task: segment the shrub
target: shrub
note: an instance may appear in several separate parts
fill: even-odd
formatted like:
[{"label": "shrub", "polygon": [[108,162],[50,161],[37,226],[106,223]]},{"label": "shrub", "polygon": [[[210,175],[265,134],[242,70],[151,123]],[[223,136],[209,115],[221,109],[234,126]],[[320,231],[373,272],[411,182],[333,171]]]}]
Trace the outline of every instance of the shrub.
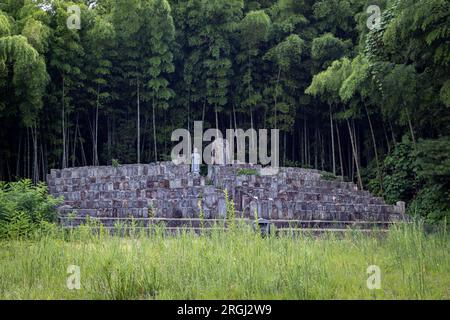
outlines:
[{"label": "shrub", "polygon": [[415,162],[416,158],[416,153],[413,144],[405,137],[402,142],[396,145],[395,149],[387,156],[384,162],[384,171],[383,186],[385,199],[390,203],[394,203],[399,200],[407,202],[413,199],[418,190],[417,169]]},{"label": "shrub", "polygon": [[440,139],[432,140],[420,140],[417,146],[418,152],[416,164],[418,170],[417,173],[419,179],[424,183],[443,186],[446,190],[450,190],[450,137],[441,137]]},{"label": "shrub", "polygon": [[236,225],[236,215],[234,201],[233,199],[230,199],[227,188],[224,190],[224,194],[226,205],[226,219],[229,224],[230,228],[233,229]]},{"label": "shrub", "polygon": [[420,140],[415,147],[408,139],[404,139],[396,147],[386,158],[384,162],[384,173],[383,182],[385,199],[390,203],[394,203],[399,200],[407,202],[408,206],[407,213],[423,217],[429,222],[435,222],[440,221],[446,218],[449,222],[450,208],[450,161],[448,157],[450,150],[450,141],[449,137],[442,137],[434,140]]},{"label": "shrub", "polygon": [[259,175],[258,170],[254,169],[238,169],[237,171],[237,175]]},{"label": "shrub", "polygon": [[335,175],[332,173],[327,172],[323,172],[321,176],[321,179],[327,181],[335,181],[337,179],[336,175]]},{"label": "shrub", "polygon": [[286,159],[283,164],[284,164],[285,167],[301,167],[302,165],[301,163],[297,161],[293,161],[288,159]]},{"label": "shrub", "polygon": [[420,216],[425,218],[427,222],[432,223],[443,221],[450,222],[450,211],[448,193],[441,187],[443,186],[436,185],[427,187],[420,190],[415,199],[411,203],[407,211],[411,215],[416,216]]},{"label": "shrub", "polygon": [[121,165],[120,164],[119,160],[115,159],[112,159],[111,164],[113,168],[117,168]]},{"label": "shrub", "polygon": [[[362,168],[362,175],[363,185],[373,194],[377,196],[384,196],[383,191],[380,184],[380,180],[383,181],[383,176],[382,172],[378,173],[377,163],[375,159],[373,159],[367,164],[366,168]],[[380,165],[382,168],[383,160],[385,159],[380,159],[381,164]],[[381,158],[384,156],[380,154],[379,157]],[[378,175],[381,174],[381,177]]]},{"label": "shrub", "polygon": [[448,223],[450,220],[450,161],[449,157],[450,151],[450,137],[442,137],[435,140],[420,140],[417,146],[417,158],[415,164],[417,168],[417,175],[421,188],[411,205],[410,211],[426,218],[428,222],[435,222],[446,219]]},{"label": "shrub", "polygon": [[5,183],[0,186],[0,238],[16,238],[25,237],[37,229],[45,222],[55,222],[57,217],[56,206],[62,202],[62,199],[56,199],[49,195],[46,184],[33,185],[30,180],[23,180],[18,182]]}]

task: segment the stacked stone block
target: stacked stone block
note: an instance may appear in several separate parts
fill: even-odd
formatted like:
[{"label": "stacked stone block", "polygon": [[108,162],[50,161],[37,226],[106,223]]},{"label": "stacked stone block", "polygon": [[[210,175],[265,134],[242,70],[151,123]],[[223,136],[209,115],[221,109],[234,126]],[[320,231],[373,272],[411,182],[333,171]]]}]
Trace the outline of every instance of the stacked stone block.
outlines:
[{"label": "stacked stone block", "polygon": [[125,165],[117,167],[89,167],[52,170],[47,179],[50,193],[57,197],[64,196],[64,204],[58,209],[64,220],[70,215],[81,221],[86,217],[99,218],[108,225],[113,225],[115,221],[134,219],[145,221],[150,218],[173,219],[188,219],[199,218],[201,210],[206,219],[222,219],[226,216],[225,188],[234,203],[239,218],[253,219],[256,211],[259,217],[273,220],[286,221],[296,220],[300,225],[317,221],[320,225],[327,226],[327,221],[345,223],[355,221],[376,222],[383,223],[403,219],[404,208],[400,206],[391,206],[384,203],[383,199],[374,197],[368,191],[358,191],[355,184],[341,181],[324,181],[319,171],[296,168],[280,168],[278,174],[271,176],[260,175],[262,167],[249,165],[223,166],[211,166],[207,177],[191,174],[188,165],[176,165],[170,162],[164,162],[153,164]]}]

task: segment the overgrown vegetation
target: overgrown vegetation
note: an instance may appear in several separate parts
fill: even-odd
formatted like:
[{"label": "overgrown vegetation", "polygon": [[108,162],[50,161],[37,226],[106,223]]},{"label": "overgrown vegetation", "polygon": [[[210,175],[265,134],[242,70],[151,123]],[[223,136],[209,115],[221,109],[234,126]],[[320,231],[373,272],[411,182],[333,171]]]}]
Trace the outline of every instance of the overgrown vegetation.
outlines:
[{"label": "overgrown vegetation", "polygon": [[250,169],[242,168],[237,170],[237,175],[259,175],[259,173],[257,169]]},{"label": "overgrown vegetation", "polygon": [[111,164],[112,167],[114,168],[118,168],[120,166],[120,162],[116,159],[112,159]]},{"label": "overgrown vegetation", "polygon": [[335,175],[332,173],[327,172],[323,172],[321,175],[321,179],[325,180],[326,181],[336,181],[337,179],[336,175]]},{"label": "overgrown vegetation", "polygon": [[[299,237],[285,236],[263,238],[248,225],[237,224],[234,230],[223,231],[219,229],[200,235],[185,231],[173,236],[158,228],[149,236],[137,229],[130,233],[134,236],[124,238],[111,236],[104,230],[93,233],[89,226],[65,232],[56,227],[32,241],[0,241],[0,299],[276,299],[449,299],[450,276],[449,241],[445,228],[431,235],[425,235],[420,225],[395,226],[386,237],[372,237],[350,232],[340,240],[331,234],[320,237],[308,236]],[[381,270],[381,290],[368,290],[366,283],[368,278],[367,267],[377,265]],[[68,276],[67,269],[71,265],[80,266],[81,290],[69,290],[66,285]]]},{"label": "overgrown vegetation", "polygon": [[411,203],[408,209],[408,213],[412,215],[424,217],[428,222],[445,221],[450,222],[450,164],[448,158],[448,154],[450,154],[450,140],[447,136],[434,140],[420,140],[415,147],[410,139],[406,138],[400,143],[396,147],[393,151],[384,161],[384,189],[387,200],[392,203],[401,200]]},{"label": "overgrown vegetation", "polygon": [[33,185],[30,180],[24,180],[13,183],[4,183],[0,185],[0,239],[5,239],[26,238],[33,235],[34,232],[38,231],[41,227],[45,227],[47,223],[55,222],[57,217],[56,206],[62,202],[62,199],[56,199],[48,195],[46,184]]},{"label": "overgrown vegetation", "polygon": [[226,204],[226,217],[227,227],[231,229],[233,232],[236,226],[236,213],[234,201],[229,197],[228,191],[226,188],[224,191],[225,202]]}]

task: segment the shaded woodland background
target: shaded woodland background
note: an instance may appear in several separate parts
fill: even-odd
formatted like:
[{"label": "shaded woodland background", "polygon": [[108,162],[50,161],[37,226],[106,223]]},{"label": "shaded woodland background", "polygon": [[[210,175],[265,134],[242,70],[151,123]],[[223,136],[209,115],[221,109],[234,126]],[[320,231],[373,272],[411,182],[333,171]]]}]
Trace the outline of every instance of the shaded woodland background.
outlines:
[{"label": "shaded woodland background", "polygon": [[[109,164],[113,162],[130,163],[168,160],[173,144],[170,140],[172,131],[178,128],[193,130],[193,121],[204,120],[205,128],[280,128],[281,160],[282,165],[321,169],[341,175],[391,202],[403,200],[408,202],[408,211],[434,221],[450,217],[450,6],[448,0],[394,0],[390,1],[342,0],[311,1],[305,0],[104,0],[88,1],[40,0],[0,0],[0,180],[12,181],[24,178],[43,180],[51,168]],[[81,7],[81,30],[67,29],[67,7],[74,4]],[[369,5],[378,5],[382,12],[380,29],[369,30],[367,23],[372,14],[365,12]]]}]

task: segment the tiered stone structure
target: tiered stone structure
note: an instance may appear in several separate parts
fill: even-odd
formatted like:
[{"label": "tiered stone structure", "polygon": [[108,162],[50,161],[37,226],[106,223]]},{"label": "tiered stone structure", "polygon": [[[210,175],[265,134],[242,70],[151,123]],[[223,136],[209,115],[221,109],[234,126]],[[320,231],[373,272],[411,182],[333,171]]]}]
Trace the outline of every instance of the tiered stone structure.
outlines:
[{"label": "tiered stone structure", "polygon": [[224,190],[228,190],[229,197],[234,200],[237,216],[241,218],[253,219],[256,210],[259,217],[278,222],[279,226],[287,225],[291,226],[291,221],[296,221],[298,228],[313,226],[321,228],[334,227],[343,227],[353,223],[362,223],[366,225],[386,225],[391,222],[403,219],[404,209],[401,204],[396,206],[386,205],[382,198],[373,197],[368,191],[358,191],[355,184],[341,181],[324,181],[320,171],[295,168],[280,168],[279,173],[273,176],[260,175],[261,167],[247,165],[225,166],[211,166],[207,177],[191,174],[189,165],[176,165],[171,162],[153,164],[125,165],[117,167],[89,167],[52,170],[47,179],[50,193],[56,197],[63,196],[65,200],[59,210],[64,223],[68,215],[74,216],[78,222],[89,216],[99,218],[106,226],[112,226],[117,220],[131,218],[143,221],[151,218],[188,220],[198,218],[202,209],[205,219],[220,219],[226,216],[226,204]]}]

